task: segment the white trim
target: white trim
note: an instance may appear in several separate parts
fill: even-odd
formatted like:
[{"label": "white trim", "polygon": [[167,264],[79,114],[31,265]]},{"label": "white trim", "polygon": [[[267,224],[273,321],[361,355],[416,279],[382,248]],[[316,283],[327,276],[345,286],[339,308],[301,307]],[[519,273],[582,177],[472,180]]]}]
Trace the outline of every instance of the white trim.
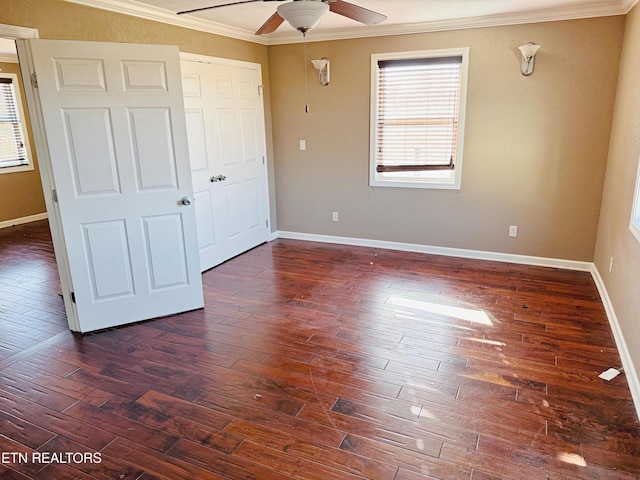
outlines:
[{"label": "white trim", "polygon": [[14,226],[33,222],[46,219],[48,218],[48,214],[46,212],[37,214],[10,220],[2,221],[0,223],[0,229],[6,228]]},{"label": "white trim", "polygon": [[[0,38],[16,40],[16,39],[33,38],[38,38],[38,30],[31,28],[5,24],[0,24]],[[5,53],[0,54],[0,62],[11,63],[19,63],[17,54]]]},{"label": "white trim", "polygon": [[261,75],[261,65],[260,63],[224,58],[179,51],[180,60],[189,61],[199,63],[211,64],[229,66],[258,71]]},{"label": "white trim", "polygon": [[640,381],[621,328],[614,309],[613,304],[609,296],[603,280],[595,264],[591,268],[591,273],[601,298],[616,344],[619,354],[621,358],[622,364],[631,393],[638,417],[640,417]]},{"label": "white trim", "polygon": [[264,36],[257,36],[254,32],[218,23],[187,15],[179,16],[173,11],[144,4],[133,1],[123,0],[64,0],[68,2],[109,11],[137,17],[162,23],[191,29],[266,45],[269,40]]},{"label": "white trim", "polygon": [[[595,0],[591,5],[579,5],[559,8],[476,17],[471,17],[419,23],[368,26],[324,31],[315,29],[307,36],[306,41],[310,42],[421,33],[511,25],[579,19],[608,16],[625,15],[634,7],[638,0],[625,0],[599,1]],[[220,24],[192,16],[177,16],[175,12],[147,5],[131,0],[64,0],[69,2],[178,26],[247,41],[264,45],[278,45],[304,42],[302,36],[297,32],[290,32],[281,34],[257,35],[252,31]]]},{"label": "white trim", "polygon": [[633,7],[637,4],[639,0],[622,0],[622,6],[625,12],[625,14],[628,14]]},{"label": "white trim", "polygon": [[[526,12],[520,12],[487,16],[450,19],[438,21],[407,24],[380,25],[369,27],[360,27],[327,31],[312,31],[306,38],[307,43],[312,42],[359,38],[415,34],[503,26],[590,18],[621,15],[629,13],[625,6],[601,2],[587,7],[574,7]],[[271,34],[268,45],[299,43],[303,41],[298,33],[289,33],[285,34]]]},{"label": "white trim", "polygon": [[18,63],[18,60],[17,55],[13,55],[6,53],[2,53],[4,54],[0,54],[0,63]]},{"label": "white trim", "polygon": [[4,24],[0,24],[0,37],[4,38],[13,39],[38,38],[38,30],[33,28]]},{"label": "white trim", "polygon": [[592,262],[586,262],[530,256],[474,250],[405,243],[367,239],[324,235],[285,231],[277,231],[275,237],[279,238],[358,246],[378,248],[457,257],[475,259],[548,267],[590,272],[593,266]]}]

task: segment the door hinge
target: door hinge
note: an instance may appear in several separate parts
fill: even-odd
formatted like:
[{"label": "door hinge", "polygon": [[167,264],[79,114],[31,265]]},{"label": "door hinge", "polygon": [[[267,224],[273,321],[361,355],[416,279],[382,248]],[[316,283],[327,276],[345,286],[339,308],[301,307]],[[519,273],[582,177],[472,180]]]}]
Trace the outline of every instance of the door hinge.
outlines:
[{"label": "door hinge", "polygon": [[54,189],[52,191],[52,198],[55,203],[58,203],[58,198],[57,191],[58,190]]},{"label": "door hinge", "polygon": [[269,221],[268,218],[265,222],[267,228],[269,228]]},{"label": "door hinge", "polygon": [[258,85],[258,95],[261,96],[262,94],[262,89],[265,87],[262,85]]},{"label": "door hinge", "polygon": [[262,156],[262,162],[264,166],[265,164],[265,158],[266,157]]},{"label": "door hinge", "polygon": [[76,302],[75,292],[71,291],[73,292],[70,292],[71,301],[75,304]]},{"label": "door hinge", "polygon": [[33,88],[38,88],[38,83],[36,74],[35,72],[30,74],[30,81]]}]

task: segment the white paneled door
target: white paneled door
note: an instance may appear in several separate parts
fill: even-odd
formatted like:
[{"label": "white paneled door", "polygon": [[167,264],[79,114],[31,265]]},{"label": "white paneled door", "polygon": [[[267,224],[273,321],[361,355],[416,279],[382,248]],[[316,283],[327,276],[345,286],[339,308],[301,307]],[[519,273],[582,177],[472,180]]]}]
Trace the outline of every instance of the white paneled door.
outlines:
[{"label": "white paneled door", "polygon": [[46,40],[37,39],[18,42],[23,75],[33,85],[30,91],[32,118],[37,118],[40,133],[38,153],[51,225],[71,330],[86,332],[203,307],[202,282],[199,267],[196,222],[188,150],[178,47]]},{"label": "white paneled door", "polygon": [[228,259],[267,241],[269,237],[268,214],[268,196],[264,116],[261,89],[261,65],[192,55],[183,54],[181,63],[185,106],[198,230],[198,242],[202,272]]}]

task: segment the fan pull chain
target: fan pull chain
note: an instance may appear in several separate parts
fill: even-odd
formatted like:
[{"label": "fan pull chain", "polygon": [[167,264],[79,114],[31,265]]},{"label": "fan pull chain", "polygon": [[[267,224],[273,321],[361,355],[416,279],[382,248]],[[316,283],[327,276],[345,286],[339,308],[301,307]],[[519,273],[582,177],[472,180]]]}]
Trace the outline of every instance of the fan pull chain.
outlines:
[{"label": "fan pull chain", "polygon": [[310,109],[309,107],[308,92],[308,81],[306,72],[307,66],[307,53],[306,34],[307,33],[303,32],[304,54],[304,67],[303,69],[305,81],[305,103],[306,101],[305,109],[305,113],[309,113]]}]

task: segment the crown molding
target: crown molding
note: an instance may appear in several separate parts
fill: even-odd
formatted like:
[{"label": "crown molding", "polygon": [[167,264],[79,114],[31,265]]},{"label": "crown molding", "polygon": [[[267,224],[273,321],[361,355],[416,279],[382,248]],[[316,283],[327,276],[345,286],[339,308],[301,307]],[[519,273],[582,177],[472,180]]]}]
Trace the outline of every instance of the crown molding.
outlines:
[{"label": "crown molding", "polygon": [[268,44],[267,39],[260,36],[256,36],[253,32],[193,17],[185,16],[178,16],[175,12],[168,10],[155,7],[133,1],[121,0],[63,0],[68,2],[109,11],[137,17],[145,19],[204,32],[261,44]]},{"label": "crown molding", "polygon": [[[613,2],[609,1],[596,3],[583,7],[570,7],[559,9],[550,9],[477,17],[471,17],[437,21],[407,24],[381,25],[370,27],[361,27],[329,31],[313,30],[307,34],[306,42],[314,42],[372,37],[402,35],[468,29],[547,22],[582,19],[598,17],[624,15],[628,13],[639,0],[620,0]],[[270,34],[268,45],[299,43],[303,41],[300,34],[290,33],[286,34]]]},{"label": "crown molding", "polygon": [[[321,30],[313,30],[306,37],[306,42],[312,42],[410,34],[512,25],[591,18],[596,17],[626,15],[640,0],[600,0],[585,6],[579,6],[521,12],[478,17],[471,17],[420,23],[368,26],[325,31]],[[250,31],[187,16],[178,16],[171,11],[128,0],[64,0],[69,2],[178,26],[264,45],[278,45],[304,42],[302,36],[296,32],[280,34],[275,33],[259,36]]]},{"label": "crown molding", "polygon": [[622,0],[622,3],[625,9],[625,14],[630,12],[629,11],[638,3],[639,0]]}]

